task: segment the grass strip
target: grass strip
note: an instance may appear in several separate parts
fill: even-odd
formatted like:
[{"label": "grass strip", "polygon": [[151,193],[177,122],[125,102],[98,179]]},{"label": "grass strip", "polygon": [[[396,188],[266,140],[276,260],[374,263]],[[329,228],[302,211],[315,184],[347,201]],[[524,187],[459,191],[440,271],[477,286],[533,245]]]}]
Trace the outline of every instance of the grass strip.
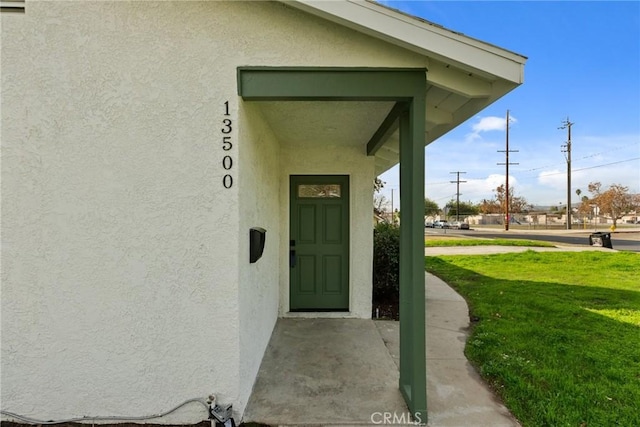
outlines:
[{"label": "grass strip", "polygon": [[501,254],[484,256],[442,256],[426,258],[426,269],[449,284],[467,300],[473,325],[465,350],[467,356],[524,426],[640,426],[640,279],[640,254],[624,252],[574,252],[545,253],[529,251],[522,253]]},{"label": "grass strip", "polygon": [[454,238],[434,239],[431,237],[425,239],[425,247],[440,247],[463,246],[515,246],[524,247],[556,247],[551,243],[543,241],[539,241],[516,239],[473,239],[475,238],[464,239]]}]

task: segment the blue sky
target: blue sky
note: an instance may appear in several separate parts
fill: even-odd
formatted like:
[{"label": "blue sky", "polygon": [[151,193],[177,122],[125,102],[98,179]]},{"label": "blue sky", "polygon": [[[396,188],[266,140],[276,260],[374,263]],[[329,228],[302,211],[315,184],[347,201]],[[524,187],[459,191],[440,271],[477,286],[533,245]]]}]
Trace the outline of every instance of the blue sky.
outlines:
[{"label": "blue sky", "polygon": [[[567,138],[566,130],[557,129],[568,116],[572,123],[572,202],[579,201],[574,190],[581,189],[586,195],[589,181],[601,181],[604,187],[616,183],[628,186],[631,192],[640,194],[640,2],[590,2],[568,1],[559,2],[477,1],[392,1],[381,3],[528,57],[524,84],[427,147],[426,195],[442,206],[456,195],[454,170],[467,172],[460,179],[468,181],[460,185],[461,200],[474,202],[493,197],[492,189],[505,182],[505,167],[495,164],[504,160],[505,138],[504,124],[507,108],[514,120],[510,127],[510,149],[519,151],[510,155],[510,161],[520,164],[510,166],[510,184],[518,195],[537,205],[558,205],[567,201],[567,163],[561,149]],[[397,167],[380,176],[386,183],[384,194],[389,200],[391,189],[399,189]]]}]

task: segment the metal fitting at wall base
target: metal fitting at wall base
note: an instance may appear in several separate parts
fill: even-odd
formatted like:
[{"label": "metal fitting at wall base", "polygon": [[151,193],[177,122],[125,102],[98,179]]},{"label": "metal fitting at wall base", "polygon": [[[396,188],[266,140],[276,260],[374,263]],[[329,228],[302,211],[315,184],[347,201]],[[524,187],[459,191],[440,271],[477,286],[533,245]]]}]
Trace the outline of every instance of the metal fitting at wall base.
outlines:
[{"label": "metal fitting at wall base", "polygon": [[235,422],[232,417],[232,404],[221,405],[215,402],[210,402],[209,409],[209,419],[215,420],[215,426],[236,427]]}]

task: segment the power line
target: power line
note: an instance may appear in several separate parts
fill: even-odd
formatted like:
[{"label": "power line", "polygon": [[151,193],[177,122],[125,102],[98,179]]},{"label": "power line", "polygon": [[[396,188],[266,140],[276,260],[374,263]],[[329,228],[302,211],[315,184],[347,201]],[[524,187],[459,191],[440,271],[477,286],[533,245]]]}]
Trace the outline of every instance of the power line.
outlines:
[{"label": "power line", "polygon": [[573,171],[579,171],[597,168],[612,165],[627,162],[629,161],[640,160],[640,157],[636,157],[636,158],[629,159],[621,161],[614,162],[602,165],[595,166],[582,168],[578,169],[574,169]]},{"label": "power line", "polygon": [[[593,169],[608,166],[623,163],[632,161],[636,160],[640,160],[640,157],[635,157],[637,158],[633,158],[614,162],[605,164],[588,167],[576,169],[572,169],[572,172],[575,172],[585,170]],[[544,174],[545,178],[547,176],[551,176],[555,175],[564,174],[564,172],[556,172],[552,173]]]},{"label": "power line", "polygon": [[[573,159],[573,162],[595,157],[604,154],[608,154],[613,151],[624,149],[630,146],[636,144],[627,144],[629,145],[619,146],[606,150],[608,151],[591,154],[581,157],[577,159]],[[531,172],[551,167],[556,166],[564,163],[553,163],[555,164],[550,164],[543,166],[525,170],[521,171],[524,173]]]},{"label": "power line", "polygon": [[[572,173],[575,172],[592,169],[604,167],[622,163],[631,162],[631,161],[640,160],[640,156],[628,159],[622,160],[609,163],[592,166],[582,168],[572,169]],[[543,173],[543,176],[551,176],[563,174],[567,172],[554,172],[552,173]],[[443,182],[431,183],[427,182],[426,185],[441,185],[448,184],[451,182]],[[544,169],[553,165],[549,165],[541,168],[537,168],[535,169]],[[534,170],[534,169],[525,171],[522,173]],[[475,180],[482,178],[473,178]]]},{"label": "power line", "polygon": [[598,156],[603,154],[607,154],[613,151],[615,151],[620,150],[632,145],[637,145],[635,144],[630,144],[623,146],[615,147],[604,152],[596,153],[581,157],[582,158],[580,158],[576,160],[581,160]]}]

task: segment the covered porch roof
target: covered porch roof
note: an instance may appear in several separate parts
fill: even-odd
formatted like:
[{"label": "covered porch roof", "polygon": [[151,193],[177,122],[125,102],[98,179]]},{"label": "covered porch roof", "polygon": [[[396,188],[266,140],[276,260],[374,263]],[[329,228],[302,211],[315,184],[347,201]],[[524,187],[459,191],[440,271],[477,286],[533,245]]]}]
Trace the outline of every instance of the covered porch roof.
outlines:
[{"label": "covered porch roof", "polygon": [[344,0],[340,1],[282,1],[286,6],[296,8],[422,55],[424,65],[416,68],[302,67],[238,67],[238,94],[246,101],[259,103],[264,117],[281,143],[288,144],[341,145],[346,144],[362,147],[362,152],[376,159],[376,173],[380,174],[400,162],[401,210],[403,214],[400,239],[400,389],[411,411],[426,420],[424,253],[424,146],[449,131],[522,83],[523,69],[526,58],[369,1]]},{"label": "covered porch roof", "polygon": [[[425,126],[425,144],[431,143],[480,111],[522,83],[526,57],[447,29],[441,26],[381,5],[372,1],[353,0],[339,1],[282,1],[285,5],[339,24],[424,56],[427,73]],[[376,174],[381,174],[399,162],[399,140],[397,114],[393,110],[396,103],[387,101],[331,101],[325,102],[279,100],[261,100],[263,114],[279,139],[284,142],[303,141],[309,144],[324,143],[358,145],[376,158]]]}]

